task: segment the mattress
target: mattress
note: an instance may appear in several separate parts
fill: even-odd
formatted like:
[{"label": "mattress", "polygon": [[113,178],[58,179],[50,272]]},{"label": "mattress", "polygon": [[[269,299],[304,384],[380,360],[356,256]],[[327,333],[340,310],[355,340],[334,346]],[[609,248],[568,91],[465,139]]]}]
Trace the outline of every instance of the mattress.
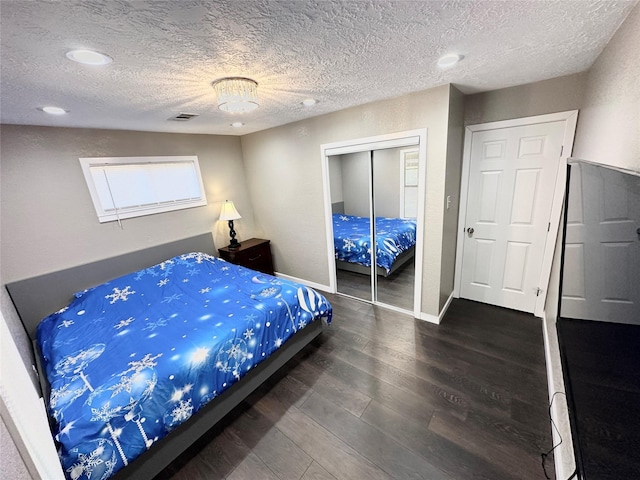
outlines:
[{"label": "mattress", "polygon": [[195,252],[174,257],[154,266],[118,278],[96,287],[77,293],[71,304],[46,318],[39,325],[37,335],[51,389],[49,410],[56,423],[54,435],[60,446],[61,461],[67,477],[73,479],[106,479],[193,415],[283,345],[292,336],[311,322],[324,318],[329,322],[332,314],[331,305],[322,295],[305,286],[234,265],[204,253]]},{"label": "mattress", "polygon": [[[333,214],[333,221],[335,258],[339,260],[369,267],[371,263],[371,252],[372,248],[370,218],[341,214]],[[380,217],[376,217],[375,223],[376,231],[376,265],[385,269],[386,273],[390,272],[397,257],[403,252],[415,246],[416,240],[416,221],[408,219]]]}]

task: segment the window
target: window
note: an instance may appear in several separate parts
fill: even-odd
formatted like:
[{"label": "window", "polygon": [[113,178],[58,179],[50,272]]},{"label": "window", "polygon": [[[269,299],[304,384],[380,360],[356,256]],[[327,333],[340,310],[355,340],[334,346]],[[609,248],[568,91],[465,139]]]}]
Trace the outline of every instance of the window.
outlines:
[{"label": "window", "polygon": [[194,156],[172,156],[170,157],[121,157],[79,158],[81,165],[99,221],[104,222],[206,205],[207,203],[199,167],[198,158]]},{"label": "window", "polygon": [[401,150],[401,177],[400,200],[400,216],[403,218],[417,218],[418,185],[418,163],[419,153],[417,149]]}]

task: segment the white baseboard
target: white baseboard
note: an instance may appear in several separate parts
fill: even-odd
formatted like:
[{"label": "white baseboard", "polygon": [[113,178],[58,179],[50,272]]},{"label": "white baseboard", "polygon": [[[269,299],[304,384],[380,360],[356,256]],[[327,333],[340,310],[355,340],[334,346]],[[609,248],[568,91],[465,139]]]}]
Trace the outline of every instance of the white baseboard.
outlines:
[{"label": "white baseboard", "polygon": [[549,399],[551,406],[550,413],[556,428],[552,424],[553,445],[558,445],[554,451],[556,478],[561,479],[569,478],[574,472],[576,467],[570,423],[562,369],[560,353],[555,320],[548,319],[543,312],[543,330]]},{"label": "white baseboard", "polygon": [[276,277],[281,278],[302,284],[314,289],[319,290],[323,292],[332,293],[330,286],[324,285],[295,277],[283,274],[276,272],[275,275]]},{"label": "white baseboard", "polygon": [[420,319],[437,325],[440,324],[450,305],[454,297],[454,293],[452,292],[445,303],[444,307],[443,307],[438,316],[433,315],[421,312],[418,318]]}]

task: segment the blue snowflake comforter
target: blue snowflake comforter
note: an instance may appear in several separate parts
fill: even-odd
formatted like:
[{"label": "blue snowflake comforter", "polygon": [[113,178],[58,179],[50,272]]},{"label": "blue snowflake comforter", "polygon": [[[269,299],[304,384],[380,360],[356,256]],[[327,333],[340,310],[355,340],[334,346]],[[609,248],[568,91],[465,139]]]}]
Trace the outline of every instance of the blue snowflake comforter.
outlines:
[{"label": "blue snowflake comforter", "polygon": [[[366,266],[371,266],[371,245],[370,222],[369,218],[342,214],[333,214],[333,222],[335,253],[336,259]],[[376,229],[376,263],[378,267],[383,267],[388,275],[398,255],[414,246],[416,242],[416,222],[412,220],[396,218],[376,217],[375,225]]]},{"label": "blue snowflake comforter", "polygon": [[106,479],[150,447],[279,348],[289,337],[309,323],[322,317],[331,320],[332,308],[325,298],[310,288],[228,263],[207,254],[191,253],[172,258],[152,267],[129,274],[75,295],[71,305],[45,318],[38,327],[38,342],[43,355],[51,388],[50,412],[57,422],[56,440],[60,443],[61,461],[68,479]]}]

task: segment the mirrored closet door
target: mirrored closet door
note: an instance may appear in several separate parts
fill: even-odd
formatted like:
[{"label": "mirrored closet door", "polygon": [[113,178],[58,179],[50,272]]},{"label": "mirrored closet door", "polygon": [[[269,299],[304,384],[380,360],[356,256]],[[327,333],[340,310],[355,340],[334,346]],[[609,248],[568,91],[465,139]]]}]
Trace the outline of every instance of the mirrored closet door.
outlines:
[{"label": "mirrored closet door", "polygon": [[419,207],[419,145],[403,145],[384,148],[384,143],[376,148],[327,156],[331,210],[331,224],[335,249],[334,262],[337,292],[373,303],[386,305],[412,312],[416,310],[415,294],[416,284],[417,220]]},{"label": "mirrored closet door", "polygon": [[[415,264],[417,193],[417,149],[407,152],[400,148],[391,148],[372,151],[373,203],[373,218],[375,218],[374,241],[376,260],[376,274],[374,278],[374,301],[413,311],[414,302]],[[404,160],[409,152],[415,156],[415,165]]]},{"label": "mirrored closet door", "polygon": [[331,200],[332,206],[337,288],[337,292],[372,302],[374,295],[372,280],[372,248],[370,219],[372,215],[371,152],[367,151],[329,157],[331,181]]}]

